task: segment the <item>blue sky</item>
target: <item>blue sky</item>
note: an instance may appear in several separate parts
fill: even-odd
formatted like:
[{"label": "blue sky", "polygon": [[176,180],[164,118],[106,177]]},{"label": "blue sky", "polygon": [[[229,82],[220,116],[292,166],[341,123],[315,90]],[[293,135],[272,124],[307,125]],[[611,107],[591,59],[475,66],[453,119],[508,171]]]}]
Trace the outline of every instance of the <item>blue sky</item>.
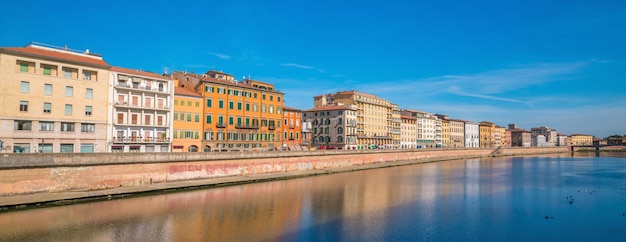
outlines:
[{"label": "blue sky", "polygon": [[158,72],[181,70],[200,74],[212,69],[232,74],[239,80],[244,76],[272,83],[285,94],[286,105],[303,109],[312,108],[313,96],[343,90],[358,90],[391,100],[402,107],[446,114],[454,118],[476,121],[491,121],[503,126],[513,122],[524,128],[548,126],[566,134],[583,133],[604,137],[613,134],[626,134],[626,1],[550,1],[325,1],[198,1],[106,1],[96,4],[85,1],[34,1],[27,4],[17,1],[4,2],[0,20],[0,46],[23,46],[32,41],[78,49],[87,49],[100,54],[112,65]]}]

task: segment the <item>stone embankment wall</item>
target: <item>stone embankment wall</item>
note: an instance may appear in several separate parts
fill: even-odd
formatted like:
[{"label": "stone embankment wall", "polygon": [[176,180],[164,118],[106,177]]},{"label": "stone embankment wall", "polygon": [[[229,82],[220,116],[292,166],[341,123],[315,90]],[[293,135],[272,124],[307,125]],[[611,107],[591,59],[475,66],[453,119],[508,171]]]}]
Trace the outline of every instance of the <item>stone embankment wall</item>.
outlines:
[{"label": "stone embankment wall", "polygon": [[458,159],[514,155],[525,155],[568,152],[567,147],[561,148],[519,148],[483,149],[425,150],[381,150],[277,152],[253,153],[150,153],[122,154],[116,153],[82,154],[0,154],[0,197],[26,194],[98,190],[126,186],[140,186],[146,184],[172,182],[199,179],[207,179],[230,176],[246,176],[271,173],[361,166],[371,164],[401,161],[416,161],[413,163]]}]

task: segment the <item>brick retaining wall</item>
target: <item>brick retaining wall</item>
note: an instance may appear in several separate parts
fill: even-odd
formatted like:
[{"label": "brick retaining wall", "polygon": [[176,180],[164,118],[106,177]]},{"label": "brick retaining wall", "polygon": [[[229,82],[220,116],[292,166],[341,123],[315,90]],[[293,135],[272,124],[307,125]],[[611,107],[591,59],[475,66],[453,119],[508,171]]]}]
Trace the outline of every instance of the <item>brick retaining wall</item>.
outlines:
[{"label": "brick retaining wall", "polygon": [[567,147],[561,148],[505,148],[496,150],[490,149],[424,150],[342,151],[271,152],[259,153],[192,153],[100,154],[2,154],[0,161],[0,197],[40,193],[98,190],[126,186],[139,186],[147,184],[233,176],[244,176],[270,173],[348,167],[379,163],[414,160],[415,163],[442,160],[488,157],[494,155],[521,155],[568,152]]}]

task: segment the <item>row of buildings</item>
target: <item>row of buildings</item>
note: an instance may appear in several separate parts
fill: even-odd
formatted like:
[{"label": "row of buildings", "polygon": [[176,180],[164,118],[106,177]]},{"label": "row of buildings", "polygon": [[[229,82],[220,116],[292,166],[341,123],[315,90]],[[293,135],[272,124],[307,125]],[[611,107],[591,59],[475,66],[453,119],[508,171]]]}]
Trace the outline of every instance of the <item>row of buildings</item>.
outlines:
[{"label": "row of buildings", "polygon": [[529,131],[519,129],[513,125],[505,128],[486,121],[474,122],[450,118],[444,115],[406,109],[374,95],[356,91],[344,91],[314,97],[313,109],[301,110],[285,106],[284,94],[269,83],[251,79],[235,80],[233,75],[217,71],[199,74],[176,71],[160,75],[155,73],[113,66],[103,60],[102,56],[94,53],[38,44],[30,44],[24,47],[0,48],[0,149],[4,153],[61,152],[201,152],[224,151],[328,149],[402,149],[443,147],[458,148],[513,146],[554,146],[587,144],[593,137],[589,135],[566,136],[546,127],[533,128]]}]

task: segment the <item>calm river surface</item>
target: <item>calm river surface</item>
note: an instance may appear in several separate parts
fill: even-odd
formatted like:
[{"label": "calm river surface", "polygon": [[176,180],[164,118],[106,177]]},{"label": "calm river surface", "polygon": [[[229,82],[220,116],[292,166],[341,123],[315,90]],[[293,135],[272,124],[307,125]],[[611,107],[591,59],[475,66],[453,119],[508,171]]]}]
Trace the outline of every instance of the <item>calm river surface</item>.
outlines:
[{"label": "calm river surface", "polygon": [[0,213],[0,241],[626,241],[626,161],[625,157],[587,157],[548,156],[544,157],[514,157],[449,161],[243,185],[207,189],[47,208]]}]

